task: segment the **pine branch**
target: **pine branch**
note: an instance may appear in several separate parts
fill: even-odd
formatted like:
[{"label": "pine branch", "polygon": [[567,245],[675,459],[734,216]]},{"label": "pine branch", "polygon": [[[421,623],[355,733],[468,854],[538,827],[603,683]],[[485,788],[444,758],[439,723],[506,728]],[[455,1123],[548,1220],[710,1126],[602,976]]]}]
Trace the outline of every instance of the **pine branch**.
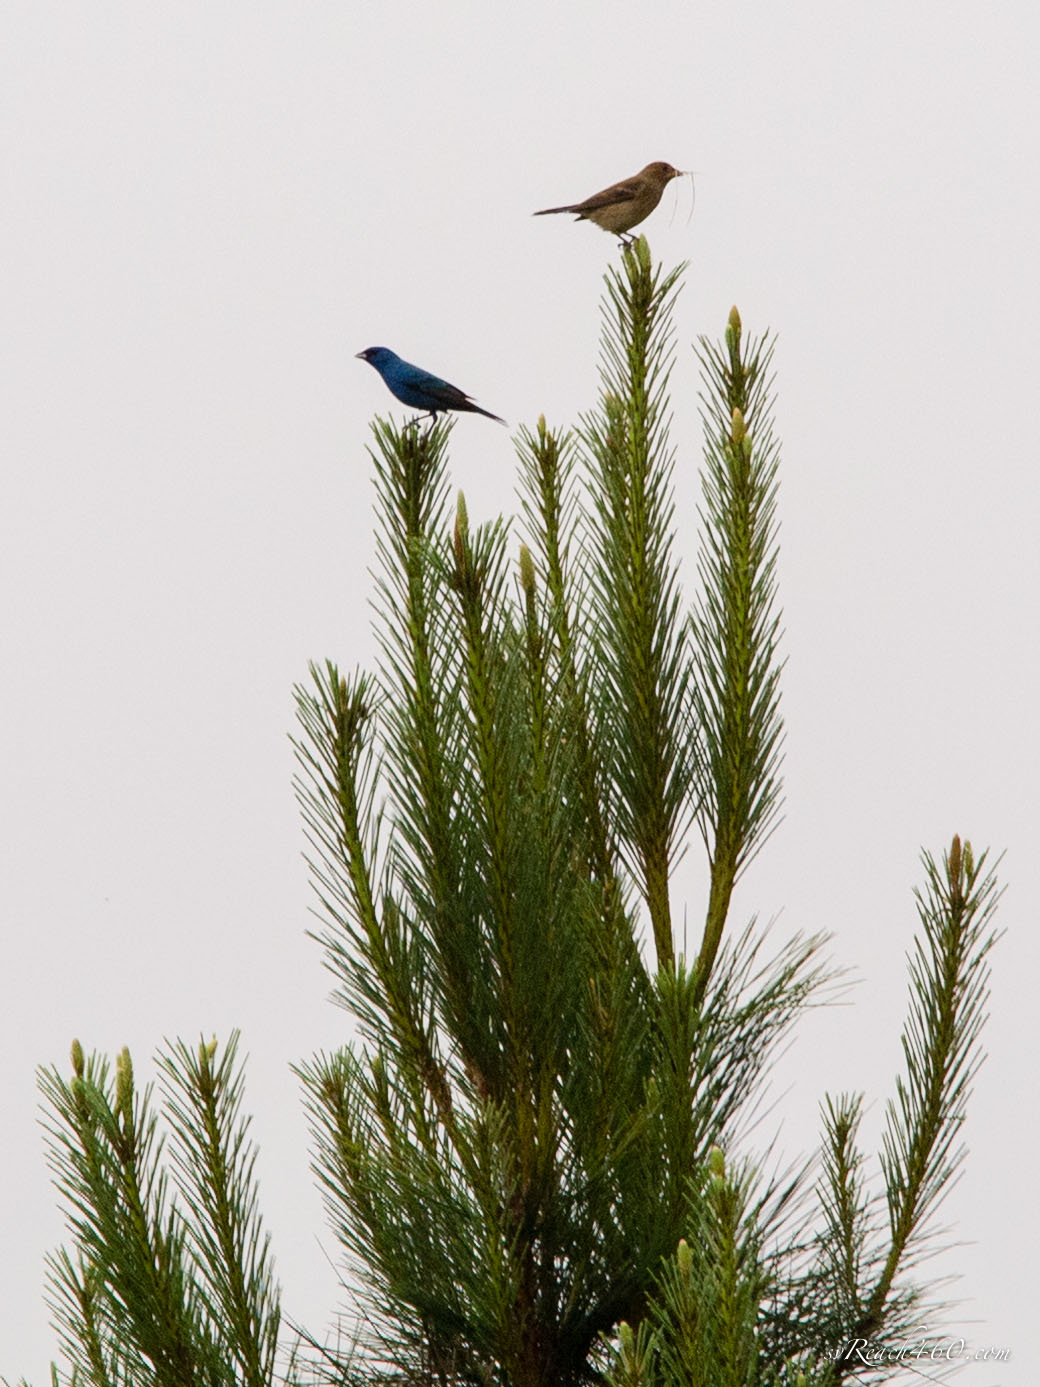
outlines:
[{"label": "pine branch", "polygon": [[[610,835],[611,807],[604,801],[607,791],[603,752],[592,723],[588,674],[584,668],[587,658],[586,614],[578,607],[570,569],[571,545],[566,536],[581,525],[582,516],[572,492],[574,457],[568,438],[560,439],[546,427],[544,416],[540,418],[536,435],[521,429],[519,448],[522,482],[521,500],[543,571],[561,696],[570,704],[570,716],[578,742],[577,755],[582,798],[587,816],[591,848],[588,870],[602,884],[607,905],[605,925],[616,917],[611,904],[622,900],[622,888],[617,876],[616,847]],[[579,592],[584,586],[585,571],[580,568],[577,575]]]},{"label": "pine branch", "polygon": [[[816,1362],[821,1381],[833,1386],[864,1369],[863,1351],[880,1339],[895,1341],[919,1329],[923,1288],[904,1279],[907,1269],[927,1250],[931,1218],[956,1177],[965,1149],[957,1145],[971,1086],[983,1058],[979,1043],[988,994],[988,953],[998,937],[991,926],[999,895],[994,872],[984,873],[985,854],[976,860],[969,844],[955,837],[941,868],[925,853],[926,888],[915,891],[921,925],[909,962],[911,1005],[902,1038],[907,1074],[897,1080],[895,1102],[890,1102],[881,1158],[887,1201],[887,1237],[882,1237],[876,1210],[879,1201],[867,1194],[862,1176],[862,1158],[856,1143],[861,1105],[859,1098],[828,1099],[824,1111],[824,1165],[819,1194],[825,1224],[817,1235],[815,1256],[801,1277],[792,1277],[777,1315],[776,1342]],[[875,1377],[891,1376],[900,1365],[881,1361],[870,1367]]]},{"label": "pine branch", "polygon": [[73,1362],[98,1386],[122,1380],[165,1387],[222,1387],[233,1380],[186,1255],[184,1225],[168,1194],[168,1179],[148,1091],[138,1100],[129,1053],[124,1049],[118,1057],[114,1089],[104,1062],[85,1059],[77,1042],[73,1047],[74,1078],[67,1084],[56,1071],[41,1072],[41,1089],[55,1115],[46,1127],[51,1168],[66,1205],[77,1254],[76,1262],[65,1252],[49,1262],[57,1318],[67,1345],[76,1334],[84,1347],[72,1351]]},{"label": "pine branch", "polygon": [[826,1230],[821,1236],[821,1250],[827,1261],[836,1330],[843,1333],[860,1318],[863,1312],[861,1297],[864,1257],[869,1231],[869,1205],[864,1189],[862,1169],[863,1157],[856,1144],[862,1107],[859,1096],[844,1096],[836,1100],[827,1097],[824,1111],[823,1178],[819,1189]]},{"label": "pine branch", "polygon": [[[599,904],[598,918],[587,939],[596,989],[608,979],[624,976],[648,998],[650,982],[629,926],[627,892],[618,868],[616,808],[611,798],[601,726],[593,719],[591,683],[596,669],[589,641],[587,562],[570,563],[572,549],[582,554],[583,516],[573,492],[574,454],[567,438],[561,439],[547,428],[543,416],[534,435],[522,429],[518,447],[522,480],[521,501],[545,583],[546,630],[543,639],[544,658],[552,683],[558,744],[567,749],[585,818],[585,833],[568,835],[570,866],[591,880]],[[604,1006],[597,991],[590,1012],[596,1031],[589,1041],[594,1053],[603,1058],[605,1076],[614,1070],[618,1050],[631,1042],[613,1006]]]},{"label": "pine branch", "polygon": [[636,1337],[627,1325],[621,1327],[617,1349],[606,1380],[609,1387],[630,1383],[659,1384],[664,1387],[747,1387],[758,1380],[758,1311],[768,1289],[768,1278],[761,1261],[758,1211],[751,1198],[752,1177],[748,1170],[729,1178],[722,1151],[715,1146],[702,1163],[691,1198],[686,1233],[660,1268],[647,1320]]},{"label": "pine branch", "polygon": [[270,1239],[262,1230],[255,1177],[256,1152],[247,1139],[249,1119],[241,1116],[244,1077],[237,1063],[238,1034],[233,1032],[218,1061],[216,1041],[192,1051],[182,1041],[170,1047],[160,1061],[163,1089],[175,1139],[172,1150],[175,1174],[187,1215],[184,1224],[197,1279],[205,1294],[210,1320],[220,1328],[223,1352],[236,1366],[236,1378],[245,1387],[272,1387],[280,1324],[279,1292],[271,1270]]},{"label": "pine branch", "polygon": [[734,309],[726,332],[726,355],[702,337],[702,413],[706,436],[702,549],[698,565],[703,593],[690,621],[696,662],[695,701],[703,743],[700,821],[712,868],[707,917],[697,965],[703,995],[720,945],[736,877],[773,827],[780,807],[779,767],[782,726],[779,711],[778,614],[775,608],[777,543],[775,513],[779,451],[772,432],[769,371],[773,345],[767,339],[742,346],[740,317]]},{"label": "pine branch", "polygon": [[[379,627],[384,657],[379,679],[384,692],[386,788],[394,811],[395,839],[390,867],[404,894],[399,917],[423,922],[412,933],[415,967],[427,972],[464,1067],[492,1082],[496,1059],[487,1039],[494,1029],[496,1000],[492,981],[471,966],[482,947],[479,916],[469,905],[483,890],[481,843],[473,829],[470,809],[476,792],[472,745],[466,722],[464,665],[459,659],[450,574],[452,564],[445,482],[445,447],[451,425],[436,426],[423,433],[409,426],[400,432],[377,422],[377,508],[382,522],[378,548],[383,566]],[[439,1071],[440,1062],[431,1055],[427,1072]]]},{"label": "pine branch", "polygon": [[608,270],[601,369],[602,393],[599,411],[584,420],[581,436],[591,458],[589,485],[594,505],[593,558],[590,569],[599,661],[596,711],[608,729],[620,835],[648,907],[659,967],[674,968],[669,879],[691,812],[690,799],[695,779],[695,743],[690,724],[690,673],[685,626],[681,618],[677,567],[672,557],[673,504],[670,480],[673,460],[667,437],[666,395],[671,353],[670,312],[682,267],[666,275],[652,269],[645,237],[623,255],[621,270]]},{"label": "pine branch", "polygon": [[888,1201],[890,1245],[881,1273],[866,1299],[866,1309],[854,1334],[870,1339],[883,1323],[898,1271],[916,1245],[920,1245],[928,1220],[947,1193],[965,1156],[964,1146],[954,1145],[962,1128],[972,1084],[984,1057],[977,1041],[986,1018],[989,973],[987,957],[998,936],[991,926],[999,895],[994,871],[983,874],[987,853],[976,860],[970,844],[955,836],[940,869],[930,854],[925,853],[926,888],[915,892],[922,929],[909,962],[911,989],[910,1008],[902,1039],[907,1075],[897,1080],[895,1101],[889,1103],[882,1158]]},{"label": "pine branch", "polygon": [[309,862],[329,927],[322,937],[332,967],[342,981],[344,1003],[358,1014],[377,1047],[393,1046],[407,1055],[416,1080],[417,1113],[422,1110],[417,1090],[426,1090],[442,1123],[451,1124],[451,1101],[443,1065],[435,1046],[430,1020],[430,1000],[422,942],[409,927],[405,912],[386,887],[378,900],[371,867],[379,852],[379,819],[373,807],[378,767],[368,737],[377,692],[364,675],[348,683],[331,664],[323,672],[312,668],[317,694],[297,689],[298,714],[306,739],[294,743],[303,773],[295,784],[310,839],[319,856]]}]

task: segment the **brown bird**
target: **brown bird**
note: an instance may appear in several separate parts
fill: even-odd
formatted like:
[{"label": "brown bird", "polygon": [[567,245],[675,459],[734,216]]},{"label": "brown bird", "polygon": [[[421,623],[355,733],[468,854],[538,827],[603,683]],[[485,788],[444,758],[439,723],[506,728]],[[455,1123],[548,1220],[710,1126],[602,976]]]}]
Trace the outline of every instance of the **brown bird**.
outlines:
[{"label": "brown bird", "polygon": [[577,220],[587,220],[630,243],[635,239],[624,235],[648,216],[658,205],[666,185],[682,173],[664,161],[649,163],[639,174],[615,184],[576,204],[545,209],[534,214],[575,213]]}]

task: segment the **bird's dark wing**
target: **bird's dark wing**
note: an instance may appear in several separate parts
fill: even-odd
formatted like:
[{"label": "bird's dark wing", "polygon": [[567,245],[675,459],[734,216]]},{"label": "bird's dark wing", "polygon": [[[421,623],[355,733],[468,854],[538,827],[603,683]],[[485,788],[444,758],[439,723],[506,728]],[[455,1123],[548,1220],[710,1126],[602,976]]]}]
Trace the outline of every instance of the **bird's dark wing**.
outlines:
[{"label": "bird's dark wing", "polygon": [[461,390],[442,379],[418,367],[410,367],[407,373],[402,375],[402,383],[436,403],[437,408],[458,410],[467,408],[468,397]]},{"label": "bird's dark wing", "polygon": [[405,404],[432,414],[447,410],[464,411],[478,413],[504,424],[504,420],[475,404],[468,395],[448,382],[421,368],[399,360],[394,366],[392,374],[387,377],[387,383],[393,394]]},{"label": "bird's dark wing", "polygon": [[474,403],[471,397],[456,387],[438,378],[431,376],[423,387],[423,391],[429,402],[424,407],[428,409],[447,409],[477,413],[503,424],[505,420]]},{"label": "bird's dark wing", "polygon": [[577,204],[569,210],[576,212],[589,212],[631,201],[636,197],[640,187],[639,179],[630,179],[618,183],[591,196],[581,203]]}]

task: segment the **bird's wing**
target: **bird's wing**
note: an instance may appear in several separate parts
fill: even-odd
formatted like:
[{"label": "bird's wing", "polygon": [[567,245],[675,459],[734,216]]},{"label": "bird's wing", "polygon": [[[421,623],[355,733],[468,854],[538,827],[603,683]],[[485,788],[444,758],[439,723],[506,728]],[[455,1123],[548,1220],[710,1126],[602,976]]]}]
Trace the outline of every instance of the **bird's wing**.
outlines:
[{"label": "bird's wing", "polygon": [[576,212],[584,212],[593,211],[631,201],[636,197],[640,186],[638,179],[629,179],[618,183],[591,196],[584,201],[570,209]]},{"label": "bird's wing", "polygon": [[402,383],[415,390],[422,392],[441,407],[447,409],[464,409],[469,397],[456,387],[420,367],[411,366],[406,375],[402,374]]}]

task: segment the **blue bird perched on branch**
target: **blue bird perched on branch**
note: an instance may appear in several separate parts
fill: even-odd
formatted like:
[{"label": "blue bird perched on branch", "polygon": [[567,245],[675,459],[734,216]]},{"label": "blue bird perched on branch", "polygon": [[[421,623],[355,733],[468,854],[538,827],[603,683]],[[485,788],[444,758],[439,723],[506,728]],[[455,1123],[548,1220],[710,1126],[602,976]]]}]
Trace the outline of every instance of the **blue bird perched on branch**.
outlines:
[{"label": "blue bird perched on branch", "polygon": [[464,392],[440,378],[400,358],[392,351],[383,347],[370,347],[356,354],[375,368],[392,394],[406,405],[424,411],[435,421],[438,413],[451,410],[478,413],[505,425],[506,421],[475,404]]}]

